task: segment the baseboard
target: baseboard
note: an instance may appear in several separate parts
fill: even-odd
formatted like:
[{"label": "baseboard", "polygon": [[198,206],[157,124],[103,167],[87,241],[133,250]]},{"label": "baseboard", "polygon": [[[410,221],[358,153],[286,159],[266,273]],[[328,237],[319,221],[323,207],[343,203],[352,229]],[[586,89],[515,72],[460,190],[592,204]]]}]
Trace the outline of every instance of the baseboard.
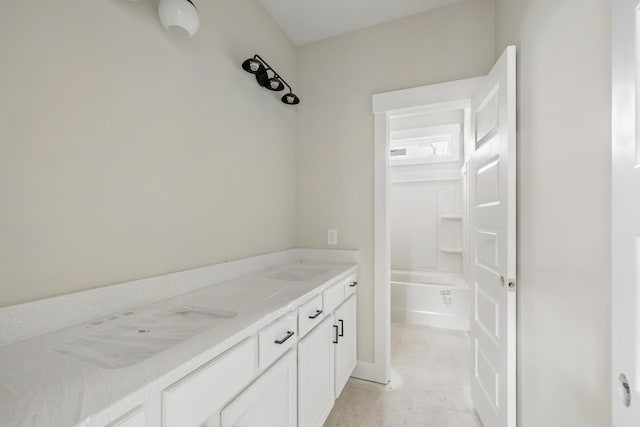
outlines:
[{"label": "baseboard", "polygon": [[352,377],[368,381],[370,381],[382,384],[387,384],[389,381],[385,376],[381,367],[372,362],[358,361],[355,369],[352,375]]}]

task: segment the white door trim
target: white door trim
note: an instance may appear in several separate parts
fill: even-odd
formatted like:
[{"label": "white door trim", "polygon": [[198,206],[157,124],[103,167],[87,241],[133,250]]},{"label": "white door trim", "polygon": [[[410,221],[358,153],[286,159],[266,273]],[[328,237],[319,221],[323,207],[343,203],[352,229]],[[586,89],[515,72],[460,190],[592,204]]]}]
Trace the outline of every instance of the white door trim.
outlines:
[{"label": "white door trim", "polygon": [[359,363],[353,376],[385,384],[389,382],[391,373],[390,362],[390,243],[387,204],[389,196],[389,116],[409,113],[419,108],[422,112],[427,105],[435,111],[449,110],[456,108],[469,108],[471,98],[484,77],[478,77],[462,80],[383,93],[373,95],[372,101],[375,118],[374,161],[374,328],[375,351],[373,363]]},{"label": "white door trim", "polygon": [[612,62],[612,222],[611,226],[612,236],[612,344],[611,385],[612,427],[637,427],[640,416],[640,316],[638,312],[640,305],[640,200],[638,194],[640,187],[640,117],[639,113],[640,85],[640,11],[640,0],[613,0]]}]

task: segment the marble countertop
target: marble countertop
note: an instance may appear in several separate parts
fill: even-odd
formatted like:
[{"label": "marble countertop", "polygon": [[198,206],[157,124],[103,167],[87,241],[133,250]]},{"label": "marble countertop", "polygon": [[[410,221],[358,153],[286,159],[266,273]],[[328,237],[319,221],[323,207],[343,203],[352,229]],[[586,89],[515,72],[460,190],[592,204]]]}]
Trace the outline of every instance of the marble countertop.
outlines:
[{"label": "marble countertop", "polygon": [[[138,404],[142,404],[171,384],[283,315],[317,295],[338,278],[342,278],[356,270],[356,264],[292,262],[240,277],[193,292],[177,296],[152,304],[101,319],[97,319],[0,348],[0,424],[4,427],[21,427],[100,426]],[[177,306],[185,306],[236,312],[237,316],[216,322],[202,332],[133,365],[113,368],[102,366],[67,355],[60,351],[62,345],[76,342],[106,326],[117,327]],[[298,273],[302,267],[309,273],[307,277]]]}]

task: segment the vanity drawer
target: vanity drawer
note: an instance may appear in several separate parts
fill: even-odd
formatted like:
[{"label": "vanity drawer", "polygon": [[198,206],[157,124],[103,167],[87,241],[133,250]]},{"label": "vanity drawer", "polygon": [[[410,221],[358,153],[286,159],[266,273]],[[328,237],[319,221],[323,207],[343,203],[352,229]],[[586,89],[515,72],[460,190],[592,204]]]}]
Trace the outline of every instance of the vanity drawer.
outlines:
[{"label": "vanity drawer", "polygon": [[257,344],[256,339],[252,337],[239,344],[177,382],[162,392],[162,427],[175,427],[198,426],[218,411],[235,395],[239,392],[255,378],[258,372],[256,364]]},{"label": "vanity drawer", "polygon": [[323,306],[323,298],[321,293],[307,303],[298,308],[299,337],[303,337],[318,324],[324,319]]},{"label": "vanity drawer", "polygon": [[145,415],[143,407],[138,407],[127,414],[110,424],[108,424],[108,427],[145,427]]},{"label": "vanity drawer", "polygon": [[352,295],[356,293],[358,282],[357,277],[355,273],[349,275],[346,280],[345,283],[345,298],[347,298]]},{"label": "vanity drawer", "polygon": [[259,332],[259,366],[260,370],[266,368],[287,351],[295,346],[297,339],[297,312],[293,311],[283,316]]},{"label": "vanity drawer", "polygon": [[336,283],[327,289],[323,293],[323,309],[327,314],[331,313],[344,301],[345,297],[345,284],[344,280],[341,280]]}]

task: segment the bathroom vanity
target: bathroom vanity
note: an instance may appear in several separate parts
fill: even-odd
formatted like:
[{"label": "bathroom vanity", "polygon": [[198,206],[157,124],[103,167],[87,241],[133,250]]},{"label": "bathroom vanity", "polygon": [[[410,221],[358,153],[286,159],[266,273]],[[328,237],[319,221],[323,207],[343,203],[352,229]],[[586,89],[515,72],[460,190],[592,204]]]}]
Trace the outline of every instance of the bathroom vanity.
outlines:
[{"label": "bathroom vanity", "polygon": [[207,287],[99,318],[0,347],[0,426],[229,427],[234,426],[315,427],[323,424],[356,365],[357,264],[352,262],[325,262],[291,259],[286,262],[244,275],[238,268],[235,277]]}]

